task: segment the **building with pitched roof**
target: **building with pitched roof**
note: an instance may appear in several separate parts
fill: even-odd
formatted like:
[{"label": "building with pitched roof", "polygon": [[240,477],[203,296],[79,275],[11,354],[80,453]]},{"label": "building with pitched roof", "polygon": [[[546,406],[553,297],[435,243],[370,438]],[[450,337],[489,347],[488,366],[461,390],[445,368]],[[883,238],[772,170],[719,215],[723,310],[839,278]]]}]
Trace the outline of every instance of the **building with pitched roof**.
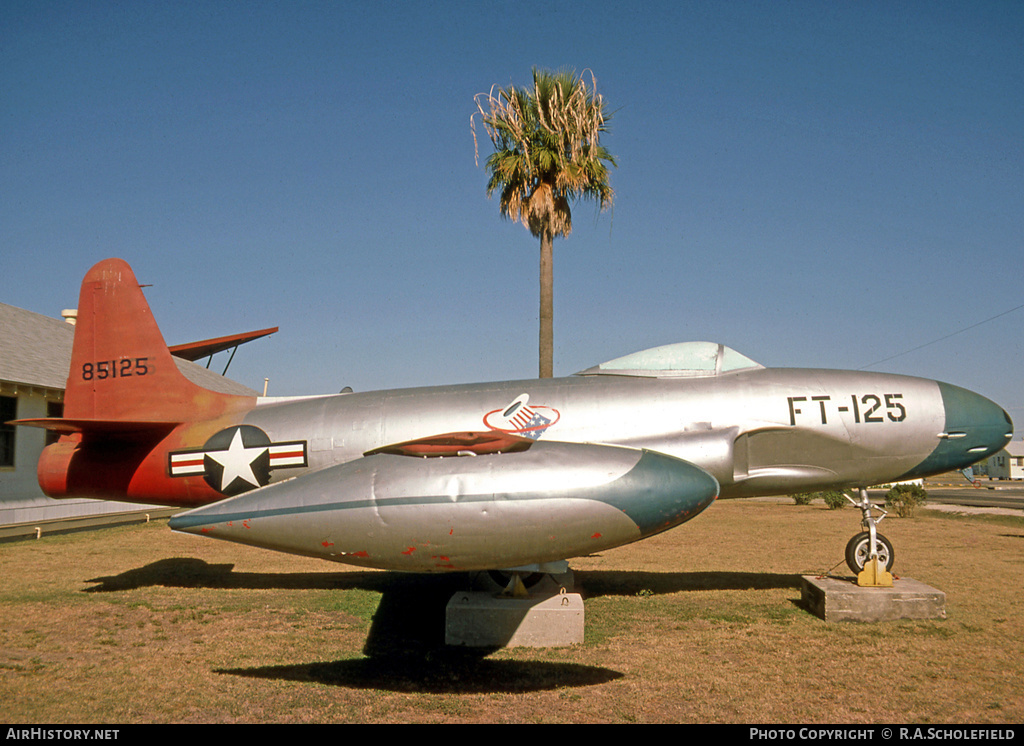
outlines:
[{"label": "building with pitched roof", "polygon": [[1024,480],[1024,441],[1019,440],[1008,443],[1006,448],[994,455],[989,457],[987,461],[987,472],[990,479],[1000,479]]}]

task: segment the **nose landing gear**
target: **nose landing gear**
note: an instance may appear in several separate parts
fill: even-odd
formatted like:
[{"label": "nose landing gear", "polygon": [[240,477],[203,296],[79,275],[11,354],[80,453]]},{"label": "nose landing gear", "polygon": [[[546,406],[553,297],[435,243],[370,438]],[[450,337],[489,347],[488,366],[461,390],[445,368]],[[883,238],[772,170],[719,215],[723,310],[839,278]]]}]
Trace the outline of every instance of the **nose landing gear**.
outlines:
[{"label": "nose landing gear", "polygon": [[[870,532],[861,532],[851,538],[847,545],[845,555],[848,566],[856,573],[862,572],[871,555],[870,550]],[[887,572],[891,570],[894,558],[894,551],[890,542],[884,535],[876,534],[876,540],[877,558]]]},{"label": "nose landing gear", "polygon": [[[894,560],[894,552],[891,542],[877,531],[877,526],[888,513],[879,505],[872,506],[864,487],[858,489],[859,499],[855,500],[846,495],[849,501],[862,512],[862,526],[865,530],[853,537],[847,544],[845,555],[848,566],[858,576],[858,585],[865,586],[892,587],[892,577],[890,573]],[[872,507],[882,512],[877,518],[872,515]]]}]

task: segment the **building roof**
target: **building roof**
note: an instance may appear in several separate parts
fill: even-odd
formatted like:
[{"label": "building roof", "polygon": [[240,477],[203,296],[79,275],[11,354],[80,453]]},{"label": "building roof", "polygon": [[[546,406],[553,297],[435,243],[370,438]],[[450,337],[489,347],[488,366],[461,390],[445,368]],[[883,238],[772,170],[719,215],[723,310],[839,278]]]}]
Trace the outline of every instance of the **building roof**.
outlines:
[{"label": "building roof", "polygon": [[1024,456],[1024,441],[1019,440],[1017,441],[1012,441],[1006,445],[1005,451],[1011,456],[1015,457]]},{"label": "building roof", "polygon": [[[74,332],[74,326],[66,322],[12,306],[0,303],[0,381],[64,390],[69,373]],[[179,370],[193,383],[216,392],[249,396],[259,395],[256,391],[194,363],[175,357]]]},{"label": "building roof", "polygon": [[63,390],[66,385],[70,364],[74,327],[66,322],[16,307],[0,303],[0,380]]}]

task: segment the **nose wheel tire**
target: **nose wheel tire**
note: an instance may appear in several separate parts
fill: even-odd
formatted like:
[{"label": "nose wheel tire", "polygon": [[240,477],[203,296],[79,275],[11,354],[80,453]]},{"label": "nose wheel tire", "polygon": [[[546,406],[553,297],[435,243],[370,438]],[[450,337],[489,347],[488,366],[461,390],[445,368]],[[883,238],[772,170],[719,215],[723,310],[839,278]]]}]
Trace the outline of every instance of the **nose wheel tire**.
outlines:
[{"label": "nose wheel tire", "polygon": [[[864,568],[865,563],[869,560],[870,548],[870,533],[862,532],[853,537],[847,544],[845,555],[848,566],[855,574],[859,574]],[[887,572],[890,572],[894,561],[894,550],[889,540],[881,534],[876,533],[876,543],[879,560]]]}]

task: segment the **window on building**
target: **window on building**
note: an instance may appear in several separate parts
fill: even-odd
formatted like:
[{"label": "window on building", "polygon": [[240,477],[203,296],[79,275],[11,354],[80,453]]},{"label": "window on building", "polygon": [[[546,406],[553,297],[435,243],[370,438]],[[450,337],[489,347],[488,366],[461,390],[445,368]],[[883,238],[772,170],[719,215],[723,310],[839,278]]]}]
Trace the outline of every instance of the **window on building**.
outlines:
[{"label": "window on building", "polygon": [[14,467],[15,446],[16,426],[5,424],[17,417],[17,397],[0,396],[0,467]]}]

